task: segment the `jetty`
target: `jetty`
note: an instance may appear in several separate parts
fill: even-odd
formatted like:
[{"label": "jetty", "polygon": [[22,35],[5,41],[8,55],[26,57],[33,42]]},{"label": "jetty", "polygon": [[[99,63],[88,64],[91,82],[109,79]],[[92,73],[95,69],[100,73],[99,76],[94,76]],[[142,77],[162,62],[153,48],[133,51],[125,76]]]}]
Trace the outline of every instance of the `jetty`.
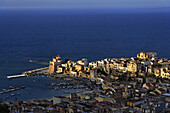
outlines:
[{"label": "jetty", "polygon": [[48,69],[50,68],[48,67],[42,67],[44,68],[40,68],[28,71],[23,72],[22,74],[27,76],[38,75],[49,75]]},{"label": "jetty", "polygon": [[20,75],[7,76],[8,79],[17,78],[22,77],[26,77],[28,75],[22,74]]},{"label": "jetty", "polygon": [[36,75],[49,75],[48,69],[50,68],[48,67],[42,67],[44,68],[40,68],[28,71],[23,72],[21,75],[17,75],[7,76],[8,79],[18,78],[23,77],[33,76]]},{"label": "jetty", "polygon": [[33,60],[29,60],[29,62],[30,62],[43,65],[49,65],[49,63],[48,62],[38,61]]}]

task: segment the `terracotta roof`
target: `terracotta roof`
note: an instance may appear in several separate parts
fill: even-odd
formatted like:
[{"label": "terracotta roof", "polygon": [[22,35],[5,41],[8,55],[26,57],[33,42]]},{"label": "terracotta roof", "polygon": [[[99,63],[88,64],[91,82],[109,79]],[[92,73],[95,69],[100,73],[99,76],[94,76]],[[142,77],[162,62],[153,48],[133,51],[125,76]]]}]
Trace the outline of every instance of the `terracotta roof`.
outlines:
[{"label": "terracotta roof", "polygon": [[118,64],[127,64],[125,63],[119,62],[121,63]]},{"label": "terracotta roof", "polygon": [[101,69],[103,67],[94,67],[96,68],[92,68],[95,69]]},{"label": "terracotta roof", "polygon": [[148,52],[145,54],[156,54],[156,52]]}]

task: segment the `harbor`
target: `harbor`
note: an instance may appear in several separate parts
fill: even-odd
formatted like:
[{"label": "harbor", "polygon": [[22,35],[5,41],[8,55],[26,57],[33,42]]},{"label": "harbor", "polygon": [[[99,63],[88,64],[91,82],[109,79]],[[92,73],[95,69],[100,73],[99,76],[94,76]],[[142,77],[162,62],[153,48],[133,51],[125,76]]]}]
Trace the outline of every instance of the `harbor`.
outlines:
[{"label": "harbor", "polygon": [[[79,80],[74,79],[74,78],[56,77],[47,76],[41,75],[28,75],[30,76],[22,77],[17,79],[13,79],[13,78],[8,82],[18,81],[18,82],[19,84],[14,86],[8,86],[2,89],[0,89],[0,98],[5,102],[10,102],[22,100],[30,100],[41,99],[55,96],[56,95],[67,95],[73,93],[77,93],[90,90],[90,88],[85,84]],[[50,92],[50,94],[41,95],[43,91],[48,92]],[[25,80],[30,81],[24,83]],[[22,82],[20,83],[19,82],[20,80]]]}]

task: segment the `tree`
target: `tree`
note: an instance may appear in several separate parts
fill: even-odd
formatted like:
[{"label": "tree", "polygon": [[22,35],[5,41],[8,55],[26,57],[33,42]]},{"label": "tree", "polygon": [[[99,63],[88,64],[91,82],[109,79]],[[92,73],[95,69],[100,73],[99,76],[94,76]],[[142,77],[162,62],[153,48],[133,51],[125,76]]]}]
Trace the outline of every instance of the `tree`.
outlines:
[{"label": "tree", "polygon": [[0,113],[9,113],[10,111],[8,108],[10,107],[6,104],[0,104]]},{"label": "tree", "polygon": [[155,77],[155,75],[153,74],[147,74],[147,77]]},{"label": "tree", "polygon": [[66,59],[65,62],[66,63],[70,60],[68,59]]}]

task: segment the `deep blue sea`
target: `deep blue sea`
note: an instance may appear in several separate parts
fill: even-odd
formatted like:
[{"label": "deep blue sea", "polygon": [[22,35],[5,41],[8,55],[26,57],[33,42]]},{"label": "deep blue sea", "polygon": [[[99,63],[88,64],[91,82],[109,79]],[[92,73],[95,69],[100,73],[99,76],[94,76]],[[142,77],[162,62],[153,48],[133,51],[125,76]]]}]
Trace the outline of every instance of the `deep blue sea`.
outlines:
[{"label": "deep blue sea", "polygon": [[[25,85],[26,89],[20,92],[22,96],[18,97],[20,100],[37,99],[49,97],[55,95],[59,95],[65,93],[60,91],[55,91],[49,88],[44,84],[49,84],[53,82],[61,82],[60,80],[56,80],[46,77],[31,77],[8,80],[4,77],[8,75],[15,75],[31,69],[39,68],[44,66],[28,62],[30,59],[35,60],[48,62],[53,56],[60,55],[62,59],[70,59],[74,61],[84,58],[86,58],[90,61],[101,59],[108,57],[112,58],[115,57],[135,57],[137,53],[142,51],[144,52],[153,51],[158,53],[158,57],[165,58],[170,58],[170,11],[149,11],[151,12],[143,11],[120,11],[106,10],[102,11],[94,10],[93,11],[89,10],[41,10],[1,10],[0,11],[0,90],[11,86],[20,86]],[[4,99],[5,95],[0,94],[0,98]],[[36,81],[40,81],[37,84]]]}]

